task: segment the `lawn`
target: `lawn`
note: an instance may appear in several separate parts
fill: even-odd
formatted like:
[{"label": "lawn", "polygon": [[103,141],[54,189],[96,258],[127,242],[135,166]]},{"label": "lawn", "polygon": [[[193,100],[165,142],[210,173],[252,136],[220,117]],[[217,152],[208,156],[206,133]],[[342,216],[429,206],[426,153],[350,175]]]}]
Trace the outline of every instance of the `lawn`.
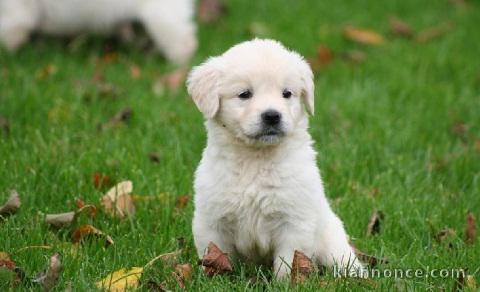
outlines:
[{"label": "lawn", "polygon": [[[434,1],[398,0],[380,1],[248,1],[227,1],[228,12],[215,24],[200,24],[199,29],[200,47],[194,59],[196,65],[208,56],[219,54],[236,43],[251,38],[253,31],[279,40],[307,57],[314,56],[318,47],[323,44],[334,52],[334,59],[316,73],[316,114],[311,119],[311,129],[328,197],[334,209],[343,220],[353,243],[364,252],[390,260],[379,269],[464,269],[480,283],[480,243],[468,244],[463,240],[468,211],[480,219],[480,2],[472,0],[463,5],[444,0]],[[192,194],[193,173],[199,161],[206,137],[201,116],[182,85],[177,91],[158,87],[157,79],[173,68],[151,50],[132,44],[120,44],[97,37],[72,42],[44,37],[37,37],[13,56],[0,50],[0,115],[9,121],[9,131],[0,128],[0,206],[7,199],[10,189],[17,189],[23,203],[18,213],[0,221],[0,251],[9,253],[13,261],[32,277],[47,267],[50,256],[58,251],[62,256],[63,270],[57,288],[84,291],[95,289],[95,282],[116,270],[144,265],[157,255],[176,250],[179,238],[185,238],[185,250],[179,261],[193,263],[193,279],[187,283],[187,289],[208,291],[285,290],[293,287],[286,283],[267,282],[269,271],[235,263],[233,274],[207,278],[198,266],[191,232],[192,200],[183,208],[175,208],[177,196]],[[136,197],[151,197],[136,202],[137,213],[129,220],[112,219],[101,212],[93,219],[83,216],[80,223],[93,225],[112,237],[116,244],[105,248],[102,242],[89,241],[79,246],[71,243],[68,230],[54,231],[44,223],[44,215],[75,210],[75,198],[81,198],[88,203],[97,204],[107,188],[96,188],[92,182],[93,173],[104,173],[116,181],[132,180]],[[335,279],[328,273],[324,276],[316,275],[299,287],[313,291],[321,287],[333,290],[356,289],[453,289],[455,279],[424,277],[405,279],[383,277],[370,280]],[[417,32],[444,23],[453,23],[452,29],[424,43],[392,35],[389,31],[389,17],[399,16]],[[344,39],[342,31],[347,24],[379,32],[386,38],[382,45],[366,46]],[[148,281],[161,282],[171,277],[169,266],[156,263],[144,273],[142,289],[146,290]],[[368,220],[375,209],[384,213],[379,235],[366,236]],[[112,125],[107,123],[115,113],[130,107],[132,114],[130,120]],[[366,59],[356,64],[343,56],[352,50],[364,52]],[[436,234],[447,227],[456,232],[445,240],[437,241]],[[148,155],[153,152],[158,154],[159,162],[152,161]],[[256,285],[248,281],[253,276],[259,276]]]}]

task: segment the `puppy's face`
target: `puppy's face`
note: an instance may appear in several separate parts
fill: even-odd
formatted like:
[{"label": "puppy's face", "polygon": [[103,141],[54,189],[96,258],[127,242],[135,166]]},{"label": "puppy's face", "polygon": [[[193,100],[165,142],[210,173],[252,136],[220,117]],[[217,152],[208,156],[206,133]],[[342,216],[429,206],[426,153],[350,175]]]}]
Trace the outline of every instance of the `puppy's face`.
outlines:
[{"label": "puppy's face", "polygon": [[248,144],[263,145],[270,145],[279,143],[293,131],[301,120],[305,119],[305,110],[313,114],[313,75],[308,65],[298,54],[289,51],[275,41],[255,40],[237,45],[221,56],[212,58],[205,63],[193,69],[188,80],[188,89],[195,102],[206,118],[213,119],[224,127],[236,137]]}]

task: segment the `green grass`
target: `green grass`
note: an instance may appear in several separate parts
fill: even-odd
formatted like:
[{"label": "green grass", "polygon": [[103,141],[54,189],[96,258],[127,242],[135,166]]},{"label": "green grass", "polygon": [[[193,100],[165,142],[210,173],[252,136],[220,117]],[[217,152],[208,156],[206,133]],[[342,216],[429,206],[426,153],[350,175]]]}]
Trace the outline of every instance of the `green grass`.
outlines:
[{"label": "green grass", "polygon": [[[193,63],[198,63],[209,55],[219,54],[234,44],[250,38],[248,28],[253,21],[267,25],[271,36],[306,56],[313,56],[319,44],[328,45],[336,54],[335,60],[316,76],[316,114],[311,120],[311,131],[319,154],[318,161],[333,208],[341,216],[354,243],[367,253],[388,257],[390,262],[379,268],[466,268],[479,281],[480,245],[466,245],[463,240],[466,213],[471,210],[480,218],[480,32],[480,2],[470,0],[468,7],[455,7],[447,1],[343,1],[236,1],[228,1],[228,14],[216,25],[199,25],[200,48]],[[95,62],[105,54],[105,39],[91,38],[74,50],[61,40],[39,37],[14,55],[0,51],[0,114],[10,121],[10,134],[0,134],[0,203],[7,199],[9,189],[16,188],[22,199],[21,212],[0,222],[0,250],[11,254],[15,262],[31,275],[43,270],[54,251],[62,253],[64,269],[58,287],[59,291],[70,286],[76,291],[94,290],[94,283],[109,273],[124,267],[142,266],[156,255],[176,249],[178,237],[185,237],[188,251],[181,260],[193,263],[195,268],[193,280],[188,285],[191,290],[236,291],[249,289],[284,290],[292,287],[285,283],[262,283],[252,286],[246,281],[256,274],[254,267],[237,266],[233,274],[212,279],[205,277],[197,266],[191,232],[192,204],[181,210],[175,210],[175,197],[192,191],[193,172],[200,158],[206,139],[202,118],[182,87],[177,93],[154,94],[151,88],[157,77],[172,68],[161,57],[134,46],[116,44],[113,48],[119,55],[118,61],[98,67]],[[116,245],[104,249],[100,243],[85,244],[72,254],[67,232],[53,232],[43,222],[43,214],[65,212],[74,209],[74,198],[79,197],[90,203],[97,203],[104,190],[94,189],[91,178],[94,172],[106,173],[119,181],[127,179],[134,181],[134,194],[152,197],[165,191],[167,199],[138,203],[136,216],[131,220],[112,220],[101,214],[94,220],[82,219],[84,223],[90,223],[112,236]],[[403,18],[417,31],[445,21],[456,23],[454,30],[435,40],[422,44],[388,35],[388,19],[392,14]],[[401,286],[419,290],[452,288],[455,280],[426,278],[406,279],[382,278],[374,280],[378,288],[386,290]],[[351,43],[342,37],[342,28],[346,24],[373,29],[388,36],[385,45],[371,48]],[[126,106],[133,110],[133,117],[127,125],[99,131],[97,127]],[[367,221],[374,209],[383,210],[385,217],[380,235],[371,237],[365,236]],[[450,247],[435,242],[431,225],[437,230],[448,227],[458,232]],[[114,85],[117,92],[103,96],[91,80],[97,70],[103,71],[106,81]],[[341,59],[341,52],[357,48],[366,52],[367,58],[363,63],[355,65]],[[330,282],[329,289],[338,290],[373,287],[371,283],[352,280]],[[159,281],[168,278],[169,270],[156,264],[143,278]],[[314,290],[332,276],[314,277],[301,288]],[[57,72],[40,79],[34,76],[48,65],[55,65]],[[128,68],[133,64],[140,66],[143,74],[136,80],[132,79]],[[161,153],[161,163],[152,163],[147,156],[152,150]],[[49,245],[53,249],[18,249],[34,245]],[[462,134],[451,130],[459,123],[467,128]],[[268,275],[268,271],[264,270],[257,273]]]}]

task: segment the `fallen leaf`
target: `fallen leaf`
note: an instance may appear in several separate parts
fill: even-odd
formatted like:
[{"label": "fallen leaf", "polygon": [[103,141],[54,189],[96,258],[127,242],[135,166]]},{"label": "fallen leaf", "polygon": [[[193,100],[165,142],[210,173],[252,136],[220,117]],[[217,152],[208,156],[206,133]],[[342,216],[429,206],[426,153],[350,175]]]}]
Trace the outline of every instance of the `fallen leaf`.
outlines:
[{"label": "fallen leaf", "polygon": [[15,264],[10,258],[9,254],[8,254],[4,252],[0,252],[0,268],[2,267],[6,268],[10,270],[14,270],[16,265]]},{"label": "fallen leaf", "polygon": [[343,32],[345,37],[350,40],[361,44],[370,45],[379,45],[383,43],[384,43],[384,39],[382,35],[376,32],[347,25],[344,29]]},{"label": "fallen leaf", "polygon": [[359,63],[363,62],[366,58],[367,56],[365,52],[358,50],[348,50],[344,52],[343,52],[342,56],[348,61],[355,63]]},{"label": "fallen leaf", "polygon": [[103,232],[96,228],[91,225],[81,225],[73,232],[71,237],[73,243],[78,243],[87,239],[88,238],[93,238],[105,240],[107,246],[115,244],[111,237],[103,233]]},{"label": "fallen leaf", "polygon": [[7,216],[15,214],[21,206],[21,202],[18,194],[16,190],[12,190],[11,189],[9,198],[6,203],[2,206],[0,206],[0,216],[6,217]]},{"label": "fallen leaf", "polygon": [[108,275],[102,280],[96,283],[97,288],[106,290],[107,291],[113,291],[117,292],[124,291],[128,291],[138,288],[139,282],[144,270],[142,267],[133,267],[130,269],[123,268]]},{"label": "fallen leaf", "polygon": [[115,52],[109,52],[105,54],[99,59],[100,63],[108,65],[116,62],[119,60],[119,54]]},{"label": "fallen leaf", "polygon": [[380,232],[380,228],[381,222],[384,218],[384,216],[383,212],[377,210],[375,211],[374,211],[371,217],[367,227],[367,236],[371,236],[372,235],[377,234]]},{"label": "fallen leaf", "polygon": [[453,124],[451,127],[451,130],[452,134],[465,141],[466,139],[466,133],[468,130],[468,125],[461,121],[458,121],[454,123]]},{"label": "fallen leaf", "polygon": [[402,20],[397,17],[391,17],[389,20],[391,33],[398,36],[407,38],[411,38],[413,36],[413,32],[409,24]]},{"label": "fallen leaf", "polygon": [[85,212],[89,212],[89,214],[96,213],[96,207],[92,205],[84,205],[83,207],[75,211],[56,214],[47,214],[45,218],[45,223],[52,226],[52,227],[59,228],[67,226],[73,225],[80,214],[81,214]]},{"label": "fallen leaf", "polygon": [[222,0],[200,0],[198,4],[198,18],[199,22],[204,23],[212,23],[218,21],[226,12],[226,7]]},{"label": "fallen leaf", "polygon": [[57,73],[58,70],[56,66],[52,64],[48,64],[43,67],[37,70],[35,74],[35,78],[38,80],[42,80],[47,78]]},{"label": "fallen leaf", "polygon": [[106,129],[111,128],[120,124],[129,122],[133,114],[133,113],[132,109],[128,108],[124,108],[113,116],[107,123],[102,126],[103,129]]},{"label": "fallen leaf", "polygon": [[57,283],[62,269],[60,257],[59,253],[55,253],[50,259],[49,265],[47,271],[45,272],[40,273],[33,281],[34,283],[38,283],[39,284],[43,287],[43,291],[49,291],[53,289]]},{"label": "fallen leaf", "polygon": [[134,64],[130,66],[130,77],[131,75],[132,79],[136,79],[140,78],[141,74],[141,70],[139,66]]},{"label": "fallen leaf", "polygon": [[222,252],[219,247],[210,241],[207,250],[207,254],[202,257],[201,263],[205,268],[205,273],[209,276],[213,276],[219,274],[230,272],[233,270],[227,254]]},{"label": "fallen leaf", "polygon": [[453,30],[455,25],[451,22],[444,22],[442,23],[437,25],[426,29],[418,33],[415,39],[416,41],[420,43],[424,43],[435,39],[440,37]]},{"label": "fallen leaf", "polygon": [[189,195],[185,194],[186,195],[182,195],[178,197],[177,197],[175,205],[177,209],[181,209],[185,208],[189,200]]},{"label": "fallen leaf", "polygon": [[185,283],[186,282],[191,280],[192,276],[193,269],[191,264],[187,263],[188,264],[177,264],[175,267],[175,272],[172,273],[172,277],[173,276],[180,287],[180,288],[184,289],[186,288]]},{"label": "fallen leaf", "polygon": [[476,239],[476,220],[474,214],[471,212],[469,212],[467,216],[465,231],[465,239],[466,243],[470,244],[474,244]]},{"label": "fallen leaf", "polygon": [[118,184],[110,189],[101,199],[101,203],[104,208],[106,213],[114,217],[123,218],[127,216],[133,216],[135,212],[134,200],[131,195],[133,189],[133,185],[131,181],[123,181]]},{"label": "fallen leaf", "polygon": [[477,291],[477,286],[476,281],[474,276],[466,274],[466,270],[461,270],[463,271],[457,275],[459,276],[455,281],[455,289],[452,291],[465,291],[463,290],[470,291]]},{"label": "fallen leaf", "polygon": [[10,132],[10,124],[7,118],[4,117],[0,115],[0,130],[4,132],[5,134],[9,134]]},{"label": "fallen leaf", "polygon": [[151,161],[155,163],[160,163],[160,154],[156,152],[150,152],[148,155],[148,156],[150,160]]},{"label": "fallen leaf", "polygon": [[370,255],[367,254],[358,249],[356,246],[351,243],[350,244],[354,252],[360,261],[367,264],[368,266],[372,268],[378,265],[379,264],[388,264],[389,260],[386,258],[378,258],[374,256]]},{"label": "fallen leaf", "polygon": [[90,218],[92,218],[96,217],[97,209],[94,205],[86,205],[84,201],[82,199],[78,198],[76,199],[75,200],[75,204],[78,209],[81,209],[87,206],[90,206],[90,210],[89,214]]},{"label": "fallen leaf", "polygon": [[248,27],[248,31],[251,37],[254,38],[267,38],[271,36],[271,31],[267,24],[260,22],[255,21],[257,22],[252,22]]},{"label": "fallen leaf", "polygon": [[436,241],[436,242],[440,244],[448,242],[449,245],[451,245],[451,242],[456,235],[456,233],[453,229],[449,228],[446,228],[439,231],[439,232],[435,234],[434,238]]},{"label": "fallen leaf", "polygon": [[99,172],[95,172],[94,174],[93,172],[92,178],[93,184],[96,189],[100,189],[103,187],[109,187],[113,186],[113,181],[110,176],[104,174]]},{"label": "fallen leaf", "polygon": [[322,45],[318,47],[316,56],[308,60],[314,72],[318,72],[319,71],[332,61],[334,57],[334,55],[331,49],[325,45]]},{"label": "fallen leaf", "polygon": [[304,282],[308,277],[314,270],[313,261],[302,252],[297,250],[295,250],[292,264],[291,277],[291,282],[295,284]]}]

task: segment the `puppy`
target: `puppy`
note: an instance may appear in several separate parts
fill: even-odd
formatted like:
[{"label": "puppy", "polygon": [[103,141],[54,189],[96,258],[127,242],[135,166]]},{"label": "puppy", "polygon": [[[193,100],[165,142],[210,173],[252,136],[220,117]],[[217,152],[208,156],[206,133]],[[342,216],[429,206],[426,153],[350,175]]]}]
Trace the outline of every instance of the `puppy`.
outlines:
[{"label": "puppy", "polygon": [[188,92],[206,119],[208,141],[195,175],[195,208],[193,222],[193,234],[198,256],[203,257],[210,240],[225,252],[244,260],[273,265],[276,277],[283,278],[289,275],[295,249],[300,250],[319,264],[332,267],[337,264],[344,271],[359,270],[363,269],[350,245],[341,220],[334,214],[325,196],[321,178],[316,163],[316,153],[312,147],[313,141],[308,132],[308,114],[314,115],[314,90],[313,75],[309,66],[299,54],[288,50],[276,41],[255,39],[234,46],[222,55],[211,58],[191,71],[187,81]]},{"label": "puppy", "polygon": [[158,48],[169,60],[179,64],[183,64],[189,61],[197,46],[196,33],[196,26],[192,19],[193,13],[193,0],[0,0],[0,41],[8,50],[15,50],[27,41],[30,34],[35,31],[53,35],[73,35],[84,32],[103,33],[110,33],[120,25],[133,21],[138,21],[142,23]]}]

